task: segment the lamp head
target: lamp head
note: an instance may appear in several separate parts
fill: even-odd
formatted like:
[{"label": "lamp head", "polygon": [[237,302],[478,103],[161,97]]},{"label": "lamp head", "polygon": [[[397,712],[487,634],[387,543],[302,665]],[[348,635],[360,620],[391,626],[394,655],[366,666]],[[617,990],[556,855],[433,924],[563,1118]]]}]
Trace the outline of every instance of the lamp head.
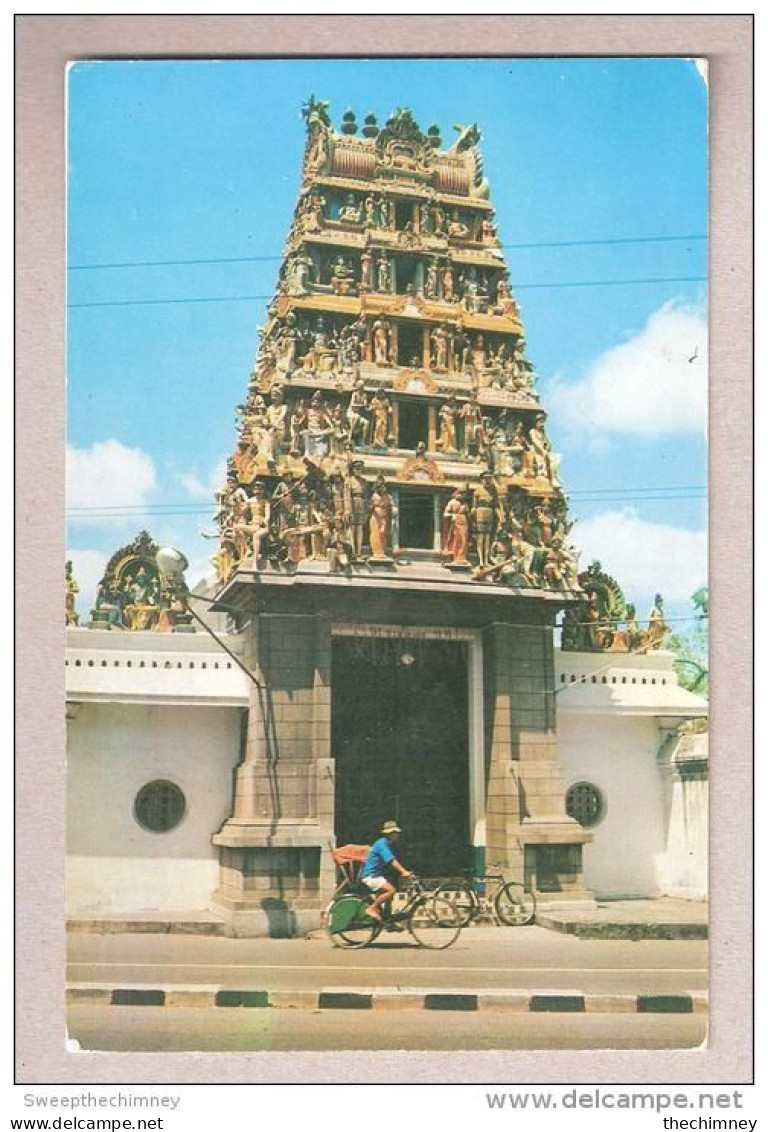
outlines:
[{"label": "lamp head", "polygon": [[189,566],[188,560],[183,553],[171,547],[163,547],[158,550],[155,557],[160,576],[179,582],[184,583],[184,572]]}]

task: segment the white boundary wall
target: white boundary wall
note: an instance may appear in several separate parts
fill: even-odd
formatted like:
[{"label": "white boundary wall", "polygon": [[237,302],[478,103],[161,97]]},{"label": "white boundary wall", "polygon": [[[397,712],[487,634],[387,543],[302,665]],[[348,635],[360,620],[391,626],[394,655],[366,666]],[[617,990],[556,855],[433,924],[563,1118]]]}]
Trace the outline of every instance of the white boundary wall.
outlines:
[{"label": "white boundary wall", "polygon": [[[87,703],[69,723],[67,909],[70,916],[153,911],[193,911],[207,908],[218,881],[218,855],[210,839],[231,812],[233,769],[239,758],[240,714],[237,708]],[[166,833],[150,833],[140,826],[132,813],[136,794],[143,785],[160,777],[171,780],[184,791],[188,808],[178,828]]]}]

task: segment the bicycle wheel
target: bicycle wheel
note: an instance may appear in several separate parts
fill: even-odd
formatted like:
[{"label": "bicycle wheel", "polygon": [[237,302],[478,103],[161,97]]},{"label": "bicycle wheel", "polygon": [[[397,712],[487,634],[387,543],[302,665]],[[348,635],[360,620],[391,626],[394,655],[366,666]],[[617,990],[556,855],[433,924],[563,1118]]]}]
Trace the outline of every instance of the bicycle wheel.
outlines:
[{"label": "bicycle wheel", "polygon": [[502,923],[509,926],[522,926],[532,923],[535,918],[536,904],[534,894],[524,889],[522,885],[509,882],[504,884],[497,894],[494,903],[495,912]]},{"label": "bicycle wheel", "polygon": [[362,948],[371,943],[380,930],[380,924],[364,914],[367,903],[363,898],[349,894],[343,896],[332,902],[327,911],[326,922],[326,929],[334,946],[346,948]]},{"label": "bicycle wheel", "polygon": [[464,925],[459,912],[455,905],[445,897],[435,893],[423,898],[414,908],[409,917],[407,925],[410,933],[419,945],[432,949],[444,949],[453,944],[458,937]]},{"label": "bicycle wheel", "polygon": [[464,880],[442,882],[435,891],[435,897],[439,896],[449,900],[456,910],[462,927],[468,925],[473,917],[477,906],[477,899],[474,891],[469,883]]}]

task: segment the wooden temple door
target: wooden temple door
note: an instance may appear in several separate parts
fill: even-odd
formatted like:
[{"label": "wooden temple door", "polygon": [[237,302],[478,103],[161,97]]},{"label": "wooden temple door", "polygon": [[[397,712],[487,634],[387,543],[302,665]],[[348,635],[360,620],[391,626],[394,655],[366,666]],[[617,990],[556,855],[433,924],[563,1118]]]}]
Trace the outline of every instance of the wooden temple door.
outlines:
[{"label": "wooden temple door", "polygon": [[397,820],[404,830],[398,848],[404,862],[423,876],[445,876],[469,864],[469,764],[467,647],[463,642],[398,638],[341,637],[334,641],[332,667],[332,753],[336,763],[336,833],[339,842],[372,842],[385,820]]}]

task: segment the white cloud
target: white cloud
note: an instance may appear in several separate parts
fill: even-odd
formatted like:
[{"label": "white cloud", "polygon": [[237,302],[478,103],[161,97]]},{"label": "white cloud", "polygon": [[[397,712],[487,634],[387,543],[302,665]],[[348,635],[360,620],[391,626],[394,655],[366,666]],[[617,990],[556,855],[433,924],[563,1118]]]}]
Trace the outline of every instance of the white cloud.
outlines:
[{"label": "white cloud", "polygon": [[76,609],[79,614],[81,626],[90,620],[90,612],[94,605],[96,588],[104,573],[109,557],[103,552],[91,549],[79,550],[68,549],[66,555],[67,559],[73,562],[73,576],[80,588],[80,592],[76,597]]},{"label": "white cloud", "polygon": [[633,507],[599,514],[579,522],[574,528],[571,538],[580,553],[580,569],[584,570],[595,559],[600,561],[605,571],[619,583],[628,601],[647,600],[648,596],[660,592],[668,602],[687,602],[693,592],[707,581],[707,530],[692,530],[649,522],[641,518]]},{"label": "white cloud", "polygon": [[222,457],[215,466],[207,479],[201,479],[195,470],[174,473],[175,478],[190,496],[196,499],[201,499],[213,504],[215,495],[226,481],[227,463],[226,457]]},{"label": "white cloud", "polygon": [[[125,523],[125,515],[119,516],[112,509],[139,509],[146,506],[157,486],[157,475],[152,458],[140,448],[129,448],[116,439],[96,442],[87,450],[67,445],[66,463],[67,469],[67,504],[70,522],[89,525],[108,526]],[[138,511],[134,517],[136,522],[142,522],[142,515]]]},{"label": "white cloud", "polygon": [[210,547],[210,555],[196,555],[189,559],[189,566],[185,574],[188,585],[191,589],[203,580],[215,580],[217,576],[216,570],[209,558],[215,554],[219,544],[215,541],[211,541],[209,545]]},{"label": "white cloud", "polygon": [[606,433],[632,434],[651,438],[668,434],[695,433],[706,430],[707,408],[707,324],[700,308],[669,302],[652,314],[643,330],[628,341],[607,351],[596,359],[583,381],[568,385],[560,379],[553,379],[547,393],[547,405],[553,419],[564,427],[588,433],[594,429]]}]

